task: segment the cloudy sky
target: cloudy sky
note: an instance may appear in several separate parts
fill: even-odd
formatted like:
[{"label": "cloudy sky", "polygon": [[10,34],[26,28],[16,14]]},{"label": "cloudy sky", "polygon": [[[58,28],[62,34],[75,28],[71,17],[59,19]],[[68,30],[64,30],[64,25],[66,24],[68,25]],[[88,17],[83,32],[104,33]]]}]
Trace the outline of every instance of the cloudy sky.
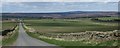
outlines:
[{"label": "cloudy sky", "polygon": [[[28,0],[19,0],[21,1],[15,0],[2,0],[2,6],[0,6],[1,9],[2,7],[2,12],[8,13],[13,12],[14,13],[18,12],[33,13],[39,13],[54,12],[61,12],[76,11],[118,11],[118,1],[120,0],[103,0],[105,1],[101,0],[68,0],[70,1],[66,0],[36,0],[32,1],[34,0],[29,0],[29,3]],[[52,2],[47,2],[50,1]],[[44,2],[41,2],[42,1]],[[77,2],[78,1],[80,2]]]},{"label": "cloudy sky", "polygon": [[3,2],[116,2],[120,1],[120,0],[0,0]]}]

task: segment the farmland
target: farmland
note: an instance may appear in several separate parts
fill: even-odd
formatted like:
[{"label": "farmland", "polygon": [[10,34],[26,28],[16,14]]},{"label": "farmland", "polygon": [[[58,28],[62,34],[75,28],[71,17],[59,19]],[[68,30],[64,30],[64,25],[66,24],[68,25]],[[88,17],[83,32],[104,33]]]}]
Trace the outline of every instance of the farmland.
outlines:
[{"label": "farmland", "polygon": [[110,20],[119,19],[119,17],[101,17],[103,18],[99,18],[97,19],[106,20]]},{"label": "farmland", "polygon": [[118,28],[118,23],[110,23],[98,22],[94,22],[92,21],[88,18],[83,18],[79,19],[44,19],[34,20],[36,19],[32,20],[24,20],[26,25],[29,27],[33,27],[36,31],[41,32],[74,32],[89,31],[110,31],[114,30]]},{"label": "farmland", "polygon": [[3,20],[2,23],[2,35],[1,33],[2,37],[2,43],[3,47],[5,45],[12,45],[13,42],[17,39],[18,33],[18,27],[15,25],[17,25],[16,21],[8,20]]},{"label": "farmland", "polygon": [[[99,41],[95,41],[91,39],[92,40],[85,40],[82,38],[80,38],[84,40],[76,41],[62,41],[58,39],[59,40],[49,38],[49,34],[57,34],[57,32],[60,36],[61,33],[65,34],[66,32],[66,35],[63,35],[68,38],[64,38],[67,39],[72,40],[74,38],[75,40],[74,35],[71,39],[71,37],[69,38],[70,35],[69,34],[72,33],[80,33],[88,31],[95,31],[102,32],[104,35],[104,31],[106,33],[108,32],[109,34],[109,30],[111,33],[111,31],[118,30],[118,23],[116,22],[102,22],[92,21],[91,18],[81,18],[77,19],[24,19],[24,22],[27,27],[30,28],[31,31],[34,31],[32,32],[27,31],[28,35],[32,36],[33,37],[44,41],[49,43],[54,44],[61,46],[116,46],[117,44],[117,40],[113,41],[114,40],[109,40],[106,42],[107,41],[103,42],[100,42],[100,39],[98,44],[97,42]],[[42,37],[39,37],[43,34],[42,33],[47,35],[43,35]],[[49,39],[46,39],[48,38],[43,36],[48,36]],[[53,38],[56,37],[58,36],[53,36]],[[68,33],[68,37],[67,36]],[[52,37],[51,35],[50,37]],[[90,43],[91,42],[93,43]]]},{"label": "farmland", "polygon": [[3,21],[2,22],[2,30],[11,29],[16,25],[16,22],[14,21],[5,20]]}]

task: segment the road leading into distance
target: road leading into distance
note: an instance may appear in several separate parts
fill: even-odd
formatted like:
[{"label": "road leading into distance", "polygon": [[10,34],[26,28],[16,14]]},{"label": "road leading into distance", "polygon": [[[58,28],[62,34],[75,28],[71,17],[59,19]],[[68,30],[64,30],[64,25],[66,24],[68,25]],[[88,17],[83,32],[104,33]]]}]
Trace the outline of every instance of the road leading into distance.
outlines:
[{"label": "road leading into distance", "polygon": [[18,38],[15,43],[15,46],[56,46],[52,44],[49,44],[40,40],[30,37],[25,31],[22,25],[22,23],[19,23],[19,33]]}]

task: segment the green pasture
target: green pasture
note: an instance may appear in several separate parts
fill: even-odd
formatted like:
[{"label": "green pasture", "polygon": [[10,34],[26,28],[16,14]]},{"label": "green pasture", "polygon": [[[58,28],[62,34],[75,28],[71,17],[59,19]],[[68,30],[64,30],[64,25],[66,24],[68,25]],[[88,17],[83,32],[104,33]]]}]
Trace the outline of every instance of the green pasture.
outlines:
[{"label": "green pasture", "polygon": [[24,20],[25,24],[29,27],[33,28],[38,32],[75,32],[90,31],[110,31],[118,29],[118,23],[116,22],[117,23],[112,23],[98,22],[91,21],[91,19],[89,18],[83,18],[79,19],[35,19],[31,20],[33,19],[29,20]]},{"label": "green pasture", "polygon": [[16,25],[16,22],[10,21],[2,21],[2,30],[11,29]]}]

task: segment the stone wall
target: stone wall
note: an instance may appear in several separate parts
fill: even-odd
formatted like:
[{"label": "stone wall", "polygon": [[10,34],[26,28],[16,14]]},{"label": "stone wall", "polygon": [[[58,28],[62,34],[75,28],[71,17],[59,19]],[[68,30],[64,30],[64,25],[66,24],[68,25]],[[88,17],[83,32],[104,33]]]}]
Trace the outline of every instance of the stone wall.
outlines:
[{"label": "stone wall", "polygon": [[104,32],[94,31],[89,31],[76,33],[38,33],[42,36],[44,36],[52,38],[57,38],[67,40],[88,40],[101,41],[113,40],[117,40],[120,36],[120,32],[117,30],[113,31]]}]

